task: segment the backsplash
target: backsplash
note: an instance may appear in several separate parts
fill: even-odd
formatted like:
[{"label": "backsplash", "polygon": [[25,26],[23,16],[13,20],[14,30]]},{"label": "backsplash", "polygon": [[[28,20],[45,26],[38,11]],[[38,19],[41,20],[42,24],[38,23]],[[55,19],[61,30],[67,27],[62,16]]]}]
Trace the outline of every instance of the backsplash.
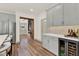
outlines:
[{"label": "backsplash", "polygon": [[50,27],[48,30],[49,33],[60,34],[64,35],[63,34],[65,35],[68,34],[68,29],[72,29],[76,31],[77,31],[78,28],[79,30],[79,25],[75,26],[62,26]]}]

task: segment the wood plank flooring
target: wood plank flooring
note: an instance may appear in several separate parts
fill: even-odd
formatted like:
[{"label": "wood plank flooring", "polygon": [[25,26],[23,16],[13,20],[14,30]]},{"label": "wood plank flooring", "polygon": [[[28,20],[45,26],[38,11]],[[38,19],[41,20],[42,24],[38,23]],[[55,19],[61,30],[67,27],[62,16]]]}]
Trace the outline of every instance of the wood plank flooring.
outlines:
[{"label": "wood plank flooring", "polygon": [[21,40],[20,44],[13,44],[12,47],[12,55],[15,56],[56,56],[54,54],[43,48],[41,43],[35,40],[32,40],[30,37],[26,36],[21,36]]}]

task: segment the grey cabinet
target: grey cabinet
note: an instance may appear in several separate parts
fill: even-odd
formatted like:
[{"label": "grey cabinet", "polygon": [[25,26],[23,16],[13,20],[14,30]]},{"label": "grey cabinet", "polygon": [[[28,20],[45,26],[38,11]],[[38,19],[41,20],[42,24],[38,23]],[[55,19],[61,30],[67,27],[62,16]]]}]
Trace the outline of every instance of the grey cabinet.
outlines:
[{"label": "grey cabinet", "polygon": [[43,36],[42,43],[43,47],[47,49],[49,48],[49,38],[47,36]]},{"label": "grey cabinet", "polygon": [[48,27],[51,26],[59,26],[64,24],[63,15],[63,5],[61,4],[59,4],[54,7],[50,8],[47,12],[47,17]]},{"label": "grey cabinet", "polygon": [[8,14],[8,18],[9,28],[9,34],[11,34],[15,31],[13,31],[14,27],[14,25],[16,22],[16,15],[12,14]]},{"label": "grey cabinet", "polygon": [[79,3],[77,3],[76,6],[76,12],[75,10],[77,18],[76,19],[75,21],[77,22],[75,22],[78,26],[79,24]]},{"label": "grey cabinet", "polygon": [[8,32],[8,21],[0,21],[0,34],[7,34]]},{"label": "grey cabinet", "polygon": [[12,14],[2,13],[0,13],[0,34],[7,34],[12,32],[13,30],[13,23],[17,22],[16,21],[16,15]]},{"label": "grey cabinet", "polygon": [[54,19],[53,8],[52,8],[48,10],[47,13],[47,27],[54,26],[54,22],[53,21]]},{"label": "grey cabinet", "polygon": [[56,55],[58,55],[58,38],[56,37],[48,36],[44,35],[42,40],[42,44],[44,48],[45,48]]},{"label": "grey cabinet", "polygon": [[14,22],[16,22],[16,15],[12,14],[8,14],[8,17],[9,21]]},{"label": "grey cabinet", "polygon": [[64,25],[78,25],[79,23],[79,21],[77,15],[78,11],[76,10],[78,9],[77,4],[73,3],[74,4],[71,3],[67,4],[69,3],[65,4],[64,5]]},{"label": "grey cabinet", "polygon": [[50,51],[56,55],[58,55],[58,39],[59,38],[55,37],[51,36],[53,37],[49,36],[49,49],[48,47],[49,51]]},{"label": "grey cabinet", "polygon": [[4,21],[3,23],[2,21],[2,34],[7,34],[9,32],[8,27],[9,29],[8,25],[9,27],[8,21]]},{"label": "grey cabinet", "polygon": [[64,25],[67,26],[65,25],[70,26],[75,25],[79,25],[79,4],[75,3],[67,3],[63,4],[58,4],[55,6],[49,9],[48,9],[47,13],[47,17],[48,25],[47,24],[48,27],[55,26],[62,26]]},{"label": "grey cabinet", "polygon": [[53,11],[54,15],[53,17],[55,18],[53,18],[54,20],[53,19],[54,26],[60,26],[64,25],[63,14],[63,5],[57,5],[54,9],[54,13]]},{"label": "grey cabinet", "polygon": [[0,34],[2,34],[2,22],[0,22]]},{"label": "grey cabinet", "polygon": [[7,21],[8,19],[8,15],[5,13],[0,13],[0,21]]}]

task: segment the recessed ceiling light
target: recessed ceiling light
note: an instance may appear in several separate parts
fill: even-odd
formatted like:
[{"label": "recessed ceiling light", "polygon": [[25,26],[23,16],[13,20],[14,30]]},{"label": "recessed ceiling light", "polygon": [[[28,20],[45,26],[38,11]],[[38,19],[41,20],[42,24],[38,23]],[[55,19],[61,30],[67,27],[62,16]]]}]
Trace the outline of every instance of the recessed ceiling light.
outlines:
[{"label": "recessed ceiling light", "polygon": [[31,9],[29,10],[32,12],[35,10]]}]

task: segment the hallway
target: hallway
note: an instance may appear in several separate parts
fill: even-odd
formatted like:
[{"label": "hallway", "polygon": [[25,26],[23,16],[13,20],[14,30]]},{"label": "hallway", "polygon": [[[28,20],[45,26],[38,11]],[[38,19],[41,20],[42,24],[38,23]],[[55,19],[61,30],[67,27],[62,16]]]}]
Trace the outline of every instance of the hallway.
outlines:
[{"label": "hallway", "polygon": [[25,36],[21,36],[21,40],[20,45],[13,45],[14,47],[14,56],[53,56],[55,54],[53,54],[42,47],[41,48],[41,43],[35,40],[33,40],[29,37]]}]

